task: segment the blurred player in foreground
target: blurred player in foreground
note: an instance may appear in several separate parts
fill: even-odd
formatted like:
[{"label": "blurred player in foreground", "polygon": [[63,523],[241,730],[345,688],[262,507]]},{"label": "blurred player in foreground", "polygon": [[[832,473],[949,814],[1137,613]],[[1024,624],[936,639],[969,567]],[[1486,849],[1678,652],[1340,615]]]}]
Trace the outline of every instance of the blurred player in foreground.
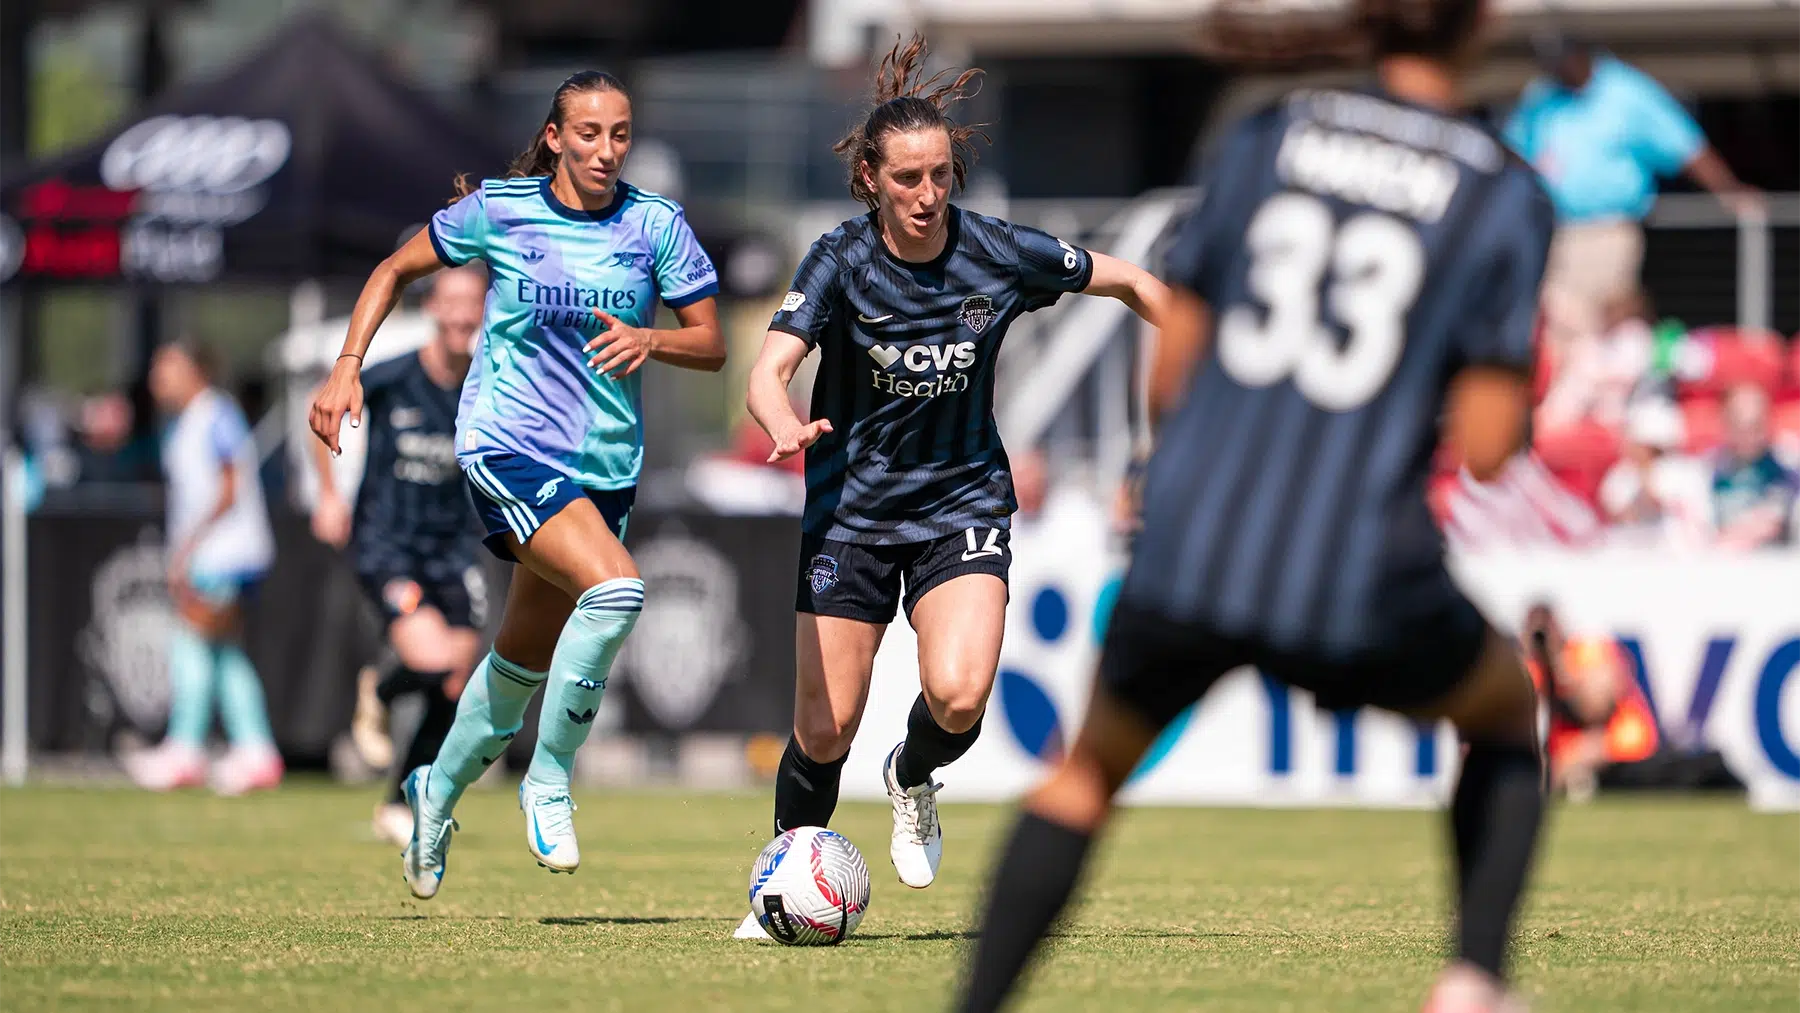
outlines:
[{"label": "blurred player in foreground", "polygon": [[424,711],[400,764],[395,765],[388,796],[376,809],[373,822],[378,837],[403,847],[411,837],[412,817],[401,788],[407,774],[435,758],[454,719],[457,700],[480,651],[487,597],[475,552],[479,541],[455,452],[454,433],[461,390],[483,314],[487,280],[477,267],[462,267],[438,274],[422,309],[436,323],[432,339],[420,349],[368,369],[363,376],[364,410],[369,419],[368,452],[354,510],[338,495],[332,476],[330,452],[322,441],[313,446],[321,493],[312,519],[315,536],[341,549],[349,543],[359,580],[383,620],[389,671],[375,683],[373,668],[364,671],[353,728],[359,749],[374,766],[391,765],[393,749],[387,734],[387,705],[403,693],[416,692],[424,699]]},{"label": "blurred player in foreground", "polygon": [[[642,610],[644,585],[621,540],[642,462],[639,367],[649,360],[715,372],[726,357],[715,305],[716,271],[674,202],[620,181],[632,140],[632,104],[620,80],[591,70],[573,75],[558,86],[540,133],[503,178],[483,180],[374,271],[358,302],[341,358],[313,407],[312,427],[335,451],[341,419],[362,417],[361,356],[405,285],[444,267],[485,260],[490,274],[483,340],[462,394],[455,448],[492,553],[517,562],[497,639],[460,697],[454,724],[434,762],[409,773],[403,789],[414,816],[414,835],[403,856],[403,873],[415,897],[432,898],[440,887],[458,798],[505,750],[537,689],[546,687],[535,752],[519,793],[529,852],[552,872],[574,872],[580,861],[569,788],[575,753],[587,737],[614,659]],[[673,308],[679,327],[652,329],[658,300]]]},{"label": "blurred player in foreground", "polygon": [[1450,811],[1458,914],[1454,956],[1426,1001],[1431,1013],[1510,1009],[1503,976],[1506,939],[1532,859],[1543,807],[1533,687],[1512,644],[1490,628],[1449,579],[1424,493],[1441,424],[1477,478],[1494,476],[1524,441],[1536,303],[1554,217],[1538,177],[1474,119],[1459,115],[1459,76],[1473,64],[1487,10],[1484,0],[1363,0],[1351,6],[1353,24],[1279,24],[1229,5],[1208,35],[1230,54],[1303,57],[1311,27],[1333,45],[1353,40],[1378,71],[1366,90],[1299,90],[1233,127],[1202,176],[1203,200],[1168,255],[1175,302],[1158,344],[1150,392],[1161,438],[1146,472],[1142,531],[1104,645],[1095,692],[1082,732],[1058,771],[1028,798],[989,890],[976,953],[958,1010],[997,1010],[1068,899],[1117,793],[1161,729],[1226,673],[1245,664],[1314,693],[1325,708],[1379,707],[1420,719],[1449,718],[1467,747]]},{"label": "blurred player in foreground", "polygon": [[167,648],[172,700],[167,733],[161,746],[127,759],[127,770],[138,784],[155,791],[197,785],[207,780],[205,748],[216,704],[232,748],[211,770],[211,785],[222,795],[278,786],[284,769],[274,744],[261,681],[241,644],[242,602],[273,564],[274,544],[258,474],[258,457],[244,415],[229,395],[213,385],[213,357],[205,347],[180,341],[157,350],[148,376],[153,397],[170,420],[163,439],[163,463],[167,479],[168,581],[177,616]]},{"label": "blurred player in foreground", "polygon": [[[1014,320],[1074,292],[1110,296],[1154,322],[1167,302],[1167,288],[1136,266],[1083,250],[1033,229],[966,211],[949,202],[964,177],[974,131],[946,115],[980,71],[924,79],[925,43],[917,36],[887,53],[876,76],[876,108],[836,149],[848,163],[850,192],[871,210],[815,241],[773,321],[750,380],[747,407],[776,443],[770,462],[806,451],[807,500],[797,578],[798,646],[795,730],[780,764],[775,795],[775,831],[828,823],[836,805],[840,773],[866,704],[876,650],[900,603],[917,633],[921,692],[910,713],[906,736],[883,764],[894,820],[890,854],[901,882],[922,889],[936,877],[942,846],[932,773],[966,753],[976,740],[998,663],[1008,592],[1010,518],[1017,508],[1009,464],[992,416],[997,350]],[[823,357],[814,387],[810,424],[798,421],[786,388],[803,359],[817,347]],[[762,929],[747,918],[738,935],[759,938]]]}]

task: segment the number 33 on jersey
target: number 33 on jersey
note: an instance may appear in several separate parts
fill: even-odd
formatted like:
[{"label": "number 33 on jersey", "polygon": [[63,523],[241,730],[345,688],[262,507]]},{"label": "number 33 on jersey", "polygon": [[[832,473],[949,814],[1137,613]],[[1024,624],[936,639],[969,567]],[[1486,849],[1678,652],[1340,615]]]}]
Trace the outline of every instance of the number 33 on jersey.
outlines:
[{"label": "number 33 on jersey", "polygon": [[[1312,408],[1351,413],[1380,399],[1399,374],[1417,374],[1420,392],[1439,381],[1438,369],[1483,364],[1529,369],[1538,280],[1552,225],[1549,202],[1532,171],[1479,128],[1418,110],[1415,118],[1383,101],[1353,92],[1303,92],[1239,125],[1202,181],[1202,203],[1169,254],[1170,281],[1199,293],[1216,311],[1217,366],[1236,384],[1255,390],[1288,383]],[[1472,317],[1463,308],[1473,302],[1483,311]]]}]

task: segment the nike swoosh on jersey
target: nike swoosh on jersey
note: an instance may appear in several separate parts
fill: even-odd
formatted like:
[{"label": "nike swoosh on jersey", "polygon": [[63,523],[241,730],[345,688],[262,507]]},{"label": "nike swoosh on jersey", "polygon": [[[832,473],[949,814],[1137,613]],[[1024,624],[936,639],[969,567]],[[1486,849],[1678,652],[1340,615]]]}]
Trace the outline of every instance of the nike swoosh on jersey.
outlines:
[{"label": "nike swoosh on jersey", "polygon": [[894,314],[888,314],[877,317],[872,317],[864,315],[860,313],[857,314],[859,321],[866,323],[877,323],[884,322],[893,318]]}]

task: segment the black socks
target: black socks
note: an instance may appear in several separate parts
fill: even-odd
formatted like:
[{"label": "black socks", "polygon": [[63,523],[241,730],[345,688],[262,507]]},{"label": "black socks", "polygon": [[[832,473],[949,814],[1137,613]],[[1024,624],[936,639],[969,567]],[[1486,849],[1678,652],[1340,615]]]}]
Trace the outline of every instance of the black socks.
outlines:
[{"label": "black socks", "polygon": [[1470,742],[1450,810],[1457,869],[1458,921],[1456,945],[1459,958],[1503,979],[1505,946],[1533,855],[1544,808],[1540,766],[1536,749],[1525,746]]},{"label": "black socks", "polygon": [[424,702],[424,710],[406,748],[403,760],[394,767],[390,781],[389,801],[397,804],[405,802],[401,786],[409,773],[415,768],[432,763],[440,750],[455,720],[457,703],[444,695],[443,684],[448,672],[422,676],[407,669],[397,670],[420,681],[417,691]]},{"label": "black socks", "polygon": [[935,721],[922,694],[916,700],[909,714],[907,734],[896,765],[899,784],[903,788],[910,788],[928,782],[935,770],[954,761],[966,753],[979,737],[982,721],[978,718],[974,725],[964,732],[956,733],[946,731]]},{"label": "black socks", "polygon": [[837,804],[841,771],[846,757],[826,762],[816,761],[805,755],[795,738],[791,734],[778,768],[775,793],[774,826],[776,835],[801,826],[826,826]]},{"label": "black socks", "polygon": [[976,953],[957,1010],[967,1013],[987,1013],[998,1010],[1018,979],[1037,944],[1049,930],[1077,885],[1093,836],[1050,822],[1027,811],[1021,815],[1003,852],[984,907]]}]

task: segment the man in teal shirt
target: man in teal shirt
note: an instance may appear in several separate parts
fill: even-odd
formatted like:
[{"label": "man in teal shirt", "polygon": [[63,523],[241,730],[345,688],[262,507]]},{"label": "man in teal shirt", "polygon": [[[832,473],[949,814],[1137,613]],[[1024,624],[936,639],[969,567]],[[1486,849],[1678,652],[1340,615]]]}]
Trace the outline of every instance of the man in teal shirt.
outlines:
[{"label": "man in teal shirt", "polygon": [[1651,77],[1580,40],[1552,33],[1534,38],[1534,50],[1545,74],[1528,84],[1505,130],[1506,141],[1541,173],[1557,209],[1558,227],[1544,281],[1545,310],[1553,342],[1599,333],[1614,310],[1636,293],[1644,243],[1641,222],[1654,205],[1658,178],[1684,173],[1715,194],[1740,216],[1761,214],[1761,196],[1740,182],[1717,154],[1687,111]]}]

